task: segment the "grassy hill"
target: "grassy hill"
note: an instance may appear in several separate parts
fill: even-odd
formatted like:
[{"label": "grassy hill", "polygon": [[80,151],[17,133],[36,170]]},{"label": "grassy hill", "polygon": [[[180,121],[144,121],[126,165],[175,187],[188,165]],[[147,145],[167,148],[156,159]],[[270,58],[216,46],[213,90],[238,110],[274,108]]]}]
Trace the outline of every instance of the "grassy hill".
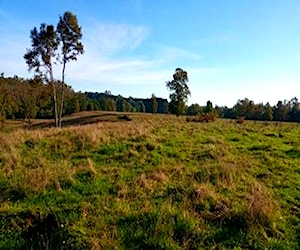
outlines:
[{"label": "grassy hill", "polygon": [[[186,122],[185,118],[165,115],[149,115],[129,114],[131,121],[118,114],[84,114],[93,124],[66,127],[62,129],[48,128],[40,129],[37,124],[32,130],[16,129],[0,133],[0,249],[199,249],[203,248],[214,249],[300,249],[300,124],[258,123],[249,120],[243,124],[222,120],[209,123]],[[84,117],[79,116],[67,125],[86,124]],[[47,127],[44,122],[39,126]]]}]

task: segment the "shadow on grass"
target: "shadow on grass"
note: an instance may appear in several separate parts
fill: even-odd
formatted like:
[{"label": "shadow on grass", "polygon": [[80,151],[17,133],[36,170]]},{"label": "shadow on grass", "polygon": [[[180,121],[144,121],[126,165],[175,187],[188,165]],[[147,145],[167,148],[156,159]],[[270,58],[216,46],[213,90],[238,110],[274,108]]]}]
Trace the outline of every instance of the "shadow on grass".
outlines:
[{"label": "shadow on grass", "polygon": [[[85,112],[83,113],[81,115],[81,113],[73,115],[63,118],[62,125],[62,127],[78,126],[81,125],[93,124],[101,122],[124,122],[133,120],[127,115],[123,115],[118,113],[99,113],[93,112],[89,113]],[[43,122],[35,123],[34,123],[30,125],[26,125],[25,128],[30,129],[38,129],[55,127],[55,123],[54,120],[43,120]]]}]

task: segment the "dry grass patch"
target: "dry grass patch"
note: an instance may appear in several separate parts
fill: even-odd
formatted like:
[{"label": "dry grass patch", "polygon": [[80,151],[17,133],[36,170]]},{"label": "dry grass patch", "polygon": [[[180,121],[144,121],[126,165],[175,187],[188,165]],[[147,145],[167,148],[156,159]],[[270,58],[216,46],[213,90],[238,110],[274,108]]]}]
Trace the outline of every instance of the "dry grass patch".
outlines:
[{"label": "dry grass patch", "polygon": [[254,182],[251,187],[251,190],[249,194],[248,199],[246,211],[248,224],[254,226],[258,225],[265,226],[273,226],[272,224],[275,220],[277,216],[278,210],[277,208],[270,192],[266,190],[266,189],[262,184],[258,182]]}]

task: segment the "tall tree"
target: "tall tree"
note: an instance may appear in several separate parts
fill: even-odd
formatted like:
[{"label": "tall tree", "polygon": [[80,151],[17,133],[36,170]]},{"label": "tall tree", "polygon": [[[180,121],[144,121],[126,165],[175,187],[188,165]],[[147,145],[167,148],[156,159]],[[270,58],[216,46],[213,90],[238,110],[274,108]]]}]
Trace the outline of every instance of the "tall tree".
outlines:
[{"label": "tall tree", "polygon": [[54,107],[55,123],[58,128],[58,116],[57,101],[56,84],[54,83],[53,66],[53,60],[55,60],[57,48],[58,48],[58,44],[57,35],[55,29],[53,25],[47,25],[44,23],[40,25],[39,31],[36,27],[31,31],[30,39],[31,37],[31,44],[32,48],[27,50],[26,54],[24,56],[25,61],[28,65],[30,71],[34,69],[36,75],[40,76],[44,79],[51,84],[53,92]]},{"label": "tall tree", "polygon": [[59,21],[57,28],[58,40],[61,44],[62,76],[59,100],[60,107],[59,108],[59,127],[61,127],[62,118],[63,110],[64,95],[65,81],[65,73],[66,65],[69,61],[76,60],[78,55],[84,53],[83,45],[80,41],[82,37],[81,27],[78,25],[78,21],[76,16],[72,12],[66,11],[63,16],[60,16]]},{"label": "tall tree", "polygon": [[173,80],[171,81],[167,81],[166,84],[167,88],[172,92],[170,95],[170,101],[171,99],[170,106],[170,111],[178,116],[183,114],[185,113],[186,105],[188,98],[191,94],[190,90],[187,84],[188,80],[188,76],[187,72],[180,68],[176,68],[175,72],[173,75]]},{"label": "tall tree", "polygon": [[[24,57],[29,67],[29,72],[34,68],[36,75],[42,76],[46,81],[51,83],[53,91],[55,121],[56,127],[61,127],[61,120],[63,112],[63,107],[64,93],[66,88],[65,83],[65,71],[67,63],[72,60],[77,60],[77,55],[84,53],[82,42],[81,44],[80,40],[82,37],[81,29],[78,24],[77,17],[70,12],[65,12],[63,16],[60,16],[56,31],[53,25],[41,24],[39,31],[36,27],[31,31],[31,44],[32,48],[28,49]],[[62,78],[60,82],[54,80],[53,65],[56,61],[54,60],[58,60],[62,65]],[[61,48],[61,52],[57,52],[59,47]]]}]

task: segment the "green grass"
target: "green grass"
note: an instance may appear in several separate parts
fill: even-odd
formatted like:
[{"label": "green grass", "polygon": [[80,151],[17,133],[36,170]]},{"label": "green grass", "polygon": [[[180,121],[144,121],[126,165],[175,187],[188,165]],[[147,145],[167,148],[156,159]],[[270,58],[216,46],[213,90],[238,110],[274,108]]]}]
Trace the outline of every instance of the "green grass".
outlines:
[{"label": "green grass", "polygon": [[203,248],[214,249],[300,249],[300,125],[296,124],[256,123],[248,120],[245,124],[238,124],[223,120],[218,120],[213,123],[201,123],[185,122],[186,118],[160,115],[135,115],[129,115],[132,121],[106,121],[90,125],[76,126],[62,129],[26,130],[16,130],[0,134],[0,249],[199,249]]}]

